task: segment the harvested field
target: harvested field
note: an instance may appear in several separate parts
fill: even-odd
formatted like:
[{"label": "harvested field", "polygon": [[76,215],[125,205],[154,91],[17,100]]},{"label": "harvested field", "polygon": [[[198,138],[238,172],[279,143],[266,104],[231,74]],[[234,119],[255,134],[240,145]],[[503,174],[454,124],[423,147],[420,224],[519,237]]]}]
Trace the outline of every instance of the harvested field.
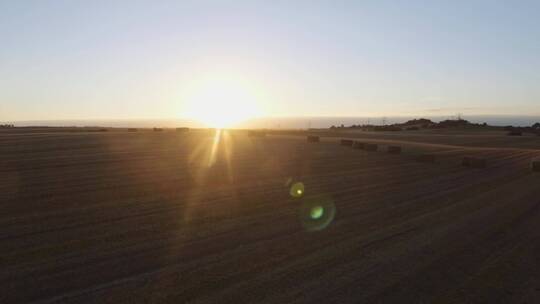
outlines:
[{"label": "harvested field", "polygon": [[[482,147],[483,148],[508,148],[513,149],[517,148],[528,149],[540,149],[540,141],[537,135],[529,133],[524,133],[523,136],[507,136],[507,131],[486,131],[442,129],[443,130],[426,130],[411,132],[373,132],[361,131],[339,132],[331,132],[322,130],[315,134],[315,131],[309,131],[314,135],[329,137],[341,138],[346,137],[352,140],[357,140],[367,142],[375,142],[381,144],[389,143],[397,144],[410,143],[438,145],[467,147],[476,148]],[[282,130],[280,131],[274,130],[272,134],[304,136],[303,132],[299,131]]]},{"label": "harvested field", "polygon": [[307,142],[316,143],[314,142],[319,142],[320,140],[319,136],[313,136],[309,135],[308,137],[307,135]]},{"label": "harvested field", "polygon": [[365,143],[358,141],[354,141],[353,146],[354,149],[364,149],[365,145]]},{"label": "harvested field", "polygon": [[401,146],[388,146],[387,148],[387,152],[391,154],[401,154],[402,150]]},{"label": "harvested field", "polygon": [[352,148],[353,144],[353,140],[347,139],[341,139],[340,144],[340,145],[345,146],[351,146]]},{"label": "harvested field", "polygon": [[477,168],[485,168],[487,165],[487,160],[484,158],[474,157],[466,156],[463,158],[462,165],[466,167]]},{"label": "harvested field", "polygon": [[437,157],[433,154],[421,154],[416,157],[416,160],[420,162],[424,162],[431,163],[435,162],[436,158]]},{"label": "harvested field", "polygon": [[364,146],[364,150],[369,151],[377,151],[378,149],[378,145],[376,144],[370,143],[366,143]]},{"label": "harvested field", "polygon": [[540,172],[540,158],[536,159],[533,159],[531,162],[531,170],[535,172]]},{"label": "harvested field", "polygon": [[[540,156],[540,149],[510,148],[514,138],[503,135],[510,143],[494,140],[493,145],[504,144],[504,149],[454,145],[450,143],[427,144],[416,140],[409,145],[402,140],[381,139],[387,144],[407,147],[400,156],[377,153],[367,154],[337,146],[338,138],[313,145],[306,144],[306,136],[272,135],[261,141],[250,140],[243,132],[225,132],[216,142],[213,132],[197,129],[185,134],[174,132],[67,132],[59,129],[17,129],[0,131],[0,303],[164,303],[285,303],[289,302],[350,303],[540,303],[540,175],[530,171],[531,160]],[[486,159],[490,165],[483,170],[470,170],[460,165],[465,156]],[[437,163],[429,164],[415,161],[413,151],[437,156]],[[328,225],[313,227],[304,223],[302,215],[307,212],[311,217],[327,221]],[[298,197],[292,197],[290,185],[302,184]],[[319,198],[325,198],[323,206],[333,210],[312,208]]]},{"label": "harvested field", "polygon": [[266,132],[262,131],[255,131],[251,130],[249,131],[248,132],[248,137],[266,137]]}]

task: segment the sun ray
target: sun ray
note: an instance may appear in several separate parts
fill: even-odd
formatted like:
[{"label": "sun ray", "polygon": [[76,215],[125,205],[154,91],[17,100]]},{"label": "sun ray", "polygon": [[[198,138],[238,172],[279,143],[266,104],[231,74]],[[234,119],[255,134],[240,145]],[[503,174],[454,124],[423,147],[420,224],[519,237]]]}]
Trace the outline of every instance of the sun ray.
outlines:
[{"label": "sun ray", "polygon": [[233,183],[234,181],[234,173],[232,169],[232,156],[234,145],[233,147],[232,137],[229,132],[225,131],[224,130],[223,137],[223,150],[225,158],[227,169],[227,175],[229,183]]},{"label": "sun ray", "polygon": [[[216,171],[225,170],[224,174],[218,174],[218,176],[223,176],[223,180],[219,181],[220,185],[232,183],[234,176],[232,170],[232,160],[233,142],[229,132],[223,129],[215,129],[211,141],[205,140],[203,146],[197,146],[193,153],[189,156],[190,162],[196,170],[193,175],[194,181],[193,187],[186,199],[186,206],[183,213],[183,219],[186,224],[190,222],[193,214],[197,214],[201,207],[199,203],[205,192],[205,188],[209,186],[209,181],[215,179],[213,175]],[[219,160],[225,160],[225,166],[215,166]],[[232,196],[236,195],[233,190]]]},{"label": "sun ray", "polygon": [[212,144],[208,162],[208,167],[212,167],[215,164],[221,139],[222,129],[216,129]]}]

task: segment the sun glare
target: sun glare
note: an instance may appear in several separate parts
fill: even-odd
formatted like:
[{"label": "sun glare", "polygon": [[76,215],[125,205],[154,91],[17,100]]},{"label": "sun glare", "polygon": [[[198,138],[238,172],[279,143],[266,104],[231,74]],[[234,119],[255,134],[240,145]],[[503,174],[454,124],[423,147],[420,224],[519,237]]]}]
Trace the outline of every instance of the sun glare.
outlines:
[{"label": "sun glare", "polygon": [[257,94],[251,87],[243,83],[227,80],[207,82],[196,87],[187,99],[185,115],[202,123],[209,127],[220,128],[233,127],[238,124],[249,119],[257,117],[261,114],[258,104]]}]

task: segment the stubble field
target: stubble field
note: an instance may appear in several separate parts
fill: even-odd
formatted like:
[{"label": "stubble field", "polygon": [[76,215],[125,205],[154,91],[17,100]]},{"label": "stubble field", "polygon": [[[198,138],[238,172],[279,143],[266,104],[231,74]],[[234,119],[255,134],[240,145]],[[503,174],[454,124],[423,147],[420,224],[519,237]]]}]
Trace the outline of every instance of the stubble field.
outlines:
[{"label": "stubble field", "polygon": [[[172,130],[127,132],[113,129],[106,132],[67,132],[63,130],[21,129],[0,132],[0,303],[62,302],[71,303],[185,303],[279,303],[298,302],[321,303],[494,303],[498,302],[533,303],[540,302],[540,173],[530,172],[530,160],[540,156],[540,137],[510,138],[500,134],[435,134],[401,135],[365,133],[333,134],[316,143],[307,143],[302,132],[274,132],[263,138],[249,138],[244,131],[222,132],[218,142],[213,131],[196,129],[186,133]],[[316,231],[307,230],[301,207],[309,200],[331,200],[336,211],[332,222]],[[338,145],[341,136],[379,143],[382,151],[368,152]],[[461,157],[470,155],[486,158],[489,165],[485,169],[462,168]],[[305,185],[302,197],[292,197],[289,188],[297,181]],[[416,162],[415,157],[422,152],[436,155],[436,163]],[[402,145],[403,153],[397,156],[383,152],[387,145]]]}]

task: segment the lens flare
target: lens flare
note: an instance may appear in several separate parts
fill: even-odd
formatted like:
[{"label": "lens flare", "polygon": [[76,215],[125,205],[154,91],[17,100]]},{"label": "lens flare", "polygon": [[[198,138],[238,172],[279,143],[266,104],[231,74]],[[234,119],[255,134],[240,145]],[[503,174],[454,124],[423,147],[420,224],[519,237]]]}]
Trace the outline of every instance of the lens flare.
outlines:
[{"label": "lens flare", "polygon": [[290,195],[295,198],[299,198],[303,196],[305,191],[305,187],[304,184],[300,182],[295,182],[290,188]]},{"label": "lens flare", "polygon": [[301,205],[300,210],[300,219],[304,228],[308,231],[319,231],[324,229],[330,225],[334,219],[336,212],[335,204],[330,196],[315,196],[317,197],[304,198]]},{"label": "lens flare", "polygon": [[324,209],[320,206],[315,206],[317,207],[312,208],[310,214],[311,218],[315,220],[320,218],[322,217],[324,213]]}]

